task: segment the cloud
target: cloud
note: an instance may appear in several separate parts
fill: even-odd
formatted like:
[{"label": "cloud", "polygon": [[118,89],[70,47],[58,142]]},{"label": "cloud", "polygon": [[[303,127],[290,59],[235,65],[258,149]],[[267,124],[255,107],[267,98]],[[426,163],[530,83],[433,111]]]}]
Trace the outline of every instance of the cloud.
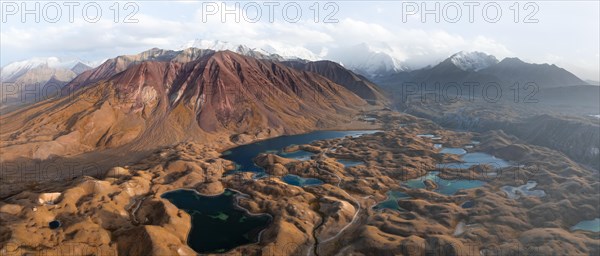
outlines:
[{"label": "cloud", "polygon": [[[3,52],[62,55],[63,51],[93,56],[99,59],[127,53],[132,53],[154,47],[169,48],[174,49],[195,38],[215,39],[245,44],[252,47],[276,49],[305,56],[312,55],[321,56],[332,49],[366,43],[372,51],[389,54],[400,61],[405,61],[426,56],[432,59],[474,46],[495,53],[494,47],[503,49],[501,45],[490,39],[478,38],[470,45],[468,40],[457,35],[438,30],[429,31],[418,29],[397,28],[391,29],[381,24],[373,23],[351,18],[344,18],[334,24],[316,23],[310,18],[302,19],[296,23],[290,23],[283,21],[271,23],[267,21],[253,23],[241,18],[239,22],[222,22],[219,16],[213,17],[202,23],[202,9],[195,9],[190,20],[180,20],[176,17],[168,18],[160,18],[141,13],[135,15],[139,22],[131,24],[116,23],[109,17],[103,17],[99,22],[92,24],[76,18],[75,23],[52,26],[36,26],[21,28],[10,27],[1,31]],[[243,10],[238,8],[235,13],[242,16]],[[233,4],[225,4],[230,8],[235,8]]]},{"label": "cloud", "polygon": [[[514,56],[516,52],[525,55],[528,49],[522,49],[522,39],[515,36],[503,37],[499,34],[490,34],[480,24],[471,31],[467,28],[461,30],[451,27],[435,24],[429,24],[412,26],[398,22],[397,17],[382,5],[357,10],[357,15],[347,16],[337,15],[338,23],[315,23],[307,9],[303,18],[296,23],[289,23],[278,17],[271,24],[265,16],[259,22],[253,23],[241,18],[239,22],[222,22],[219,16],[212,17],[206,22],[202,21],[202,11],[196,2],[184,1],[184,3],[172,3],[177,9],[162,10],[165,6],[153,2],[141,3],[145,5],[135,17],[140,22],[131,24],[115,23],[110,16],[103,16],[101,20],[93,24],[77,18],[73,24],[34,24],[30,26],[20,26],[8,23],[4,24],[0,33],[2,56],[2,64],[12,61],[39,56],[78,57],[91,61],[113,57],[119,55],[136,53],[153,47],[177,49],[185,43],[196,38],[215,39],[245,44],[251,47],[279,50],[302,56],[324,57],[337,50],[365,43],[369,50],[378,53],[385,53],[413,68],[417,68],[436,63],[461,50],[480,51],[495,55],[499,58]],[[555,61],[579,68],[598,60],[591,54],[586,54],[585,63],[570,61],[562,51],[552,52],[552,59],[548,58],[549,53],[518,57],[539,62]],[[392,15],[384,19],[374,19],[379,15]],[[225,2],[229,9],[235,7],[229,2]],[[237,9],[235,13],[243,14],[243,9]],[[156,13],[166,13],[172,15],[160,15]],[[597,64],[592,64],[591,68],[596,68]],[[585,71],[590,74],[598,71]]]},{"label": "cloud", "polygon": [[407,65],[414,68],[419,68],[442,60],[455,53],[463,50],[474,51],[481,51],[496,55],[500,58],[513,54],[505,45],[491,38],[482,35],[478,35],[470,38],[466,38],[458,34],[451,33],[438,29],[415,29],[399,27],[395,28],[389,28],[382,25],[349,18],[341,20],[339,24],[331,24],[324,27],[328,34],[334,39],[328,47],[333,49],[338,48],[350,47],[364,43],[368,45],[371,51],[385,53],[403,62]]}]

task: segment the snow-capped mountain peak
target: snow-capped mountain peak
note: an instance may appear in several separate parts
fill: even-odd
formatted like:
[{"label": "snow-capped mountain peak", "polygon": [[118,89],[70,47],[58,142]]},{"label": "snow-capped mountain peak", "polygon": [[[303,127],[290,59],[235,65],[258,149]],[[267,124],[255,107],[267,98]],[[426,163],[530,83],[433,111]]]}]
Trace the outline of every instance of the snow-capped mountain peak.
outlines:
[{"label": "snow-capped mountain peak", "polygon": [[21,61],[13,62],[1,68],[0,77],[1,75],[0,81],[8,81],[32,69],[43,66],[50,68],[66,69],[70,69],[74,67],[78,64],[83,62],[79,60],[74,60],[64,61],[59,58],[55,57],[51,57],[43,58],[38,57]]},{"label": "snow-capped mountain peak", "polygon": [[285,59],[289,60],[300,59],[313,61],[322,60],[322,57],[303,47],[299,46],[285,46],[279,45],[275,46],[271,45],[264,45],[262,48],[266,51],[281,56]]},{"label": "snow-capped mountain peak", "polygon": [[481,52],[466,52],[462,51],[455,54],[450,57],[450,61],[456,66],[461,69],[465,71],[478,71],[486,68],[499,62],[495,56],[491,55]]},{"label": "snow-capped mountain peak", "polygon": [[395,58],[391,55],[381,50],[375,49],[364,43],[357,45],[335,49],[330,52],[326,58],[343,64],[343,66],[363,75],[373,77],[408,70],[408,68],[402,65],[401,61]]},{"label": "snow-capped mountain peak", "polygon": [[258,46],[249,46],[225,41],[217,40],[195,39],[197,40],[190,41],[184,44],[181,49],[193,48],[206,49],[217,51],[222,51],[229,50],[244,55],[256,56],[254,55],[259,54],[266,56],[277,55],[284,59],[304,59],[313,61],[322,59],[321,58],[309,50],[303,47],[277,46],[267,44]]},{"label": "snow-capped mountain peak", "polygon": [[245,45],[232,43],[230,42],[218,40],[211,40],[197,39],[186,43],[180,48],[182,49],[193,48],[214,50],[215,51],[224,51],[228,50],[234,52],[244,55],[250,55],[253,53],[257,53],[265,55],[269,55],[272,54],[262,49],[256,48],[251,48]]},{"label": "snow-capped mountain peak", "polygon": [[193,48],[208,49],[218,51],[229,50],[241,54],[255,57],[258,54],[270,59],[287,60],[295,60],[299,59],[303,60],[316,61],[326,59],[341,63],[347,68],[364,75],[371,77],[409,70],[402,63],[384,50],[378,48],[374,48],[364,43],[348,47],[336,48],[331,49],[323,48],[320,53],[316,53],[302,46],[292,46],[275,43],[248,46],[240,44],[217,40],[211,40],[198,39],[188,42],[182,45],[181,49]]},{"label": "snow-capped mountain peak", "polygon": [[197,39],[186,43],[180,48],[184,49],[191,48],[208,49],[216,51],[223,51],[228,50],[236,52],[240,50],[250,49],[244,45],[234,44],[229,42],[217,40],[205,40]]}]

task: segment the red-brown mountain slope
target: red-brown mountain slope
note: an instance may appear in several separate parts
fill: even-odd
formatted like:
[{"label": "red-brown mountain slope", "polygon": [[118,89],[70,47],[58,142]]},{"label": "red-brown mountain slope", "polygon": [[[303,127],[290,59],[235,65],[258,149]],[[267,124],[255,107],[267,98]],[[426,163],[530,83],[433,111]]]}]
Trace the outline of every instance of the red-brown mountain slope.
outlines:
[{"label": "red-brown mountain slope", "polygon": [[[239,134],[270,136],[287,133],[296,133],[315,129],[331,127],[349,119],[368,104],[354,93],[324,77],[314,73],[296,70],[277,62],[257,59],[226,51],[206,54],[200,58],[183,61],[177,59],[148,61],[130,64],[121,72],[114,68],[116,74],[108,78],[103,78],[108,72],[93,79],[99,79],[67,96],[46,101],[1,117],[2,126],[0,137],[4,160],[20,157],[45,159],[53,155],[71,155],[94,150],[124,146],[133,149],[144,149],[190,140],[214,144],[217,138],[227,139]],[[99,74],[107,67],[103,65],[89,72]]]}]

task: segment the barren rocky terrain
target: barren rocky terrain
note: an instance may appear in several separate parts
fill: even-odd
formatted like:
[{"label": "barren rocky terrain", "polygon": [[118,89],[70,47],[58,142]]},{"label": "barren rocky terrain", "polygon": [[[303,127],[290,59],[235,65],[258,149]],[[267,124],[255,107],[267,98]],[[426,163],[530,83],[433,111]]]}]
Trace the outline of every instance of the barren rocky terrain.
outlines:
[{"label": "barren rocky terrain", "polygon": [[[482,133],[448,131],[427,120],[404,114],[383,110],[369,113],[381,131],[374,134],[319,141],[287,148],[287,151],[303,150],[316,153],[310,160],[300,161],[268,153],[257,156],[255,160],[270,176],[254,179],[252,173],[230,171],[236,168],[234,163],[221,158],[224,149],[196,143],[185,143],[160,149],[134,164],[107,169],[102,177],[79,177],[58,186],[42,187],[35,191],[24,191],[6,198],[0,204],[0,252],[10,255],[32,254],[49,255],[64,255],[65,251],[81,254],[158,255],[192,255],[197,254],[188,246],[187,235],[190,229],[190,216],[160,196],[165,192],[181,188],[192,189],[204,195],[219,195],[226,188],[241,192],[236,204],[252,213],[266,213],[273,217],[271,224],[262,232],[258,243],[240,246],[224,254],[230,255],[510,255],[530,253],[546,255],[595,255],[599,253],[598,233],[569,229],[578,222],[596,218],[600,215],[598,203],[599,179],[598,171],[581,165],[552,149],[527,144],[517,138],[498,131]],[[446,179],[469,179],[485,181],[483,186],[446,195],[436,192],[437,180],[427,181],[425,188],[412,188],[406,185],[408,180],[423,176],[441,163],[460,161],[459,156],[440,154],[434,143],[446,147],[466,147],[469,152],[485,152],[511,162],[511,166],[499,170],[486,166],[474,166],[467,170],[441,170],[440,177]],[[545,196],[538,197],[518,192],[519,197],[512,197],[502,189],[507,186],[518,187],[529,181],[536,181],[535,190],[544,190]],[[411,197],[398,200],[399,209],[373,209],[391,190],[404,192]],[[288,173],[324,181],[323,185],[300,187],[283,182],[280,178]],[[363,160],[363,165],[344,167],[337,159]],[[62,225],[57,229],[49,229],[48,222],[58,219]]]}]

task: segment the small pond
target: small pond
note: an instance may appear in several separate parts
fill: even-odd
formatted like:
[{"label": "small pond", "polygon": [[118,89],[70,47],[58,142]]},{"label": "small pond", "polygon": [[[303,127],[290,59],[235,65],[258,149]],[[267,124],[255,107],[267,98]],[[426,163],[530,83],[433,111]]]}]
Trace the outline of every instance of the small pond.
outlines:
[{"label": "small pond", "polygon": [[305,178],[295,175],[292,174],[288,174],[282,177],[282,181],[283,181],[288,184],[301,187],[310,186],[314,186],[323,184],[324,182],[319,179],[313,178]]},{"label": "small pond", "polygon": [[467,209],[472,208],[475,204],[475,202],[473,201],[468,201],[464,202],[461,206],[462,208]]},{"label": "small pond", "polygon": [[442,137],[434,135],[435,134],[419,134],[416,136],[424,138],[428,138],[432,140],[441,140],[442,138]]},{"label": "small pond", "polygon": [[355,160],[343,159],[337,159],[338,162],[342,164],[346,167],[351,167],[360,165],[364,165],[365,163],[362,161]]},{"label": "small pond", "polygon": [[444,154],[448,154],[463,155],[467,153],[467,151],[465,149],[461,148],[442,148],[440,152],[440,153]]},{"label": "small pond", "polygon": [[398,210],[403,211],[403,209],[399,207],[398,202],[398,200],[411,198],[412,197],[407,194],[402,192],[396,191],[389,191],[386,193],[387,197],[386,200],[383,201],[374,206],[373,209],[377,210],[386,209]]},{"label": "small pond", "polygon": [[468,153],[461,156],[462,163],[450,163],[438,164],[436,168],[461,169],[467,169],[473,166],[482,165],[489,165],[495,169],[505,168],[511,166],[509,162],[502,159],[497,158],[489,154],[478,152]]},{"label": "small pond", "polygon": [[600,218],[594,218],[596,219],[582,221],[572,227],[571,228],[572,231],[579,230],[583,230],[593,232],[600,232]]},{"label": "small pond", "polygon": [[484,181],[476,180],[448,180],[440,178],[438,171],[430,171],[425,176],[403,182],[407,187],[414,189],[425,189],[426,187],[424,181],[427,180],[432,180],[437,184],[437,188],[432,191],[446,195],[454,195],[458,191],[462,189],[470,189],[480,187],[486,183]]},{"label": "small pond", "polygon": [[531,190],[537,186],[537,182],[533,181],[529,181],[525,184],[517,187],[511,186],[505,186],[501,187],[501,190],[504,191],[508,198],[513,199],[519,199],[522,195],[525,196],[544,197],[546,194],[544,190]]},{"label": "small pond", "polygon": [[54,220],[50,222],[49,223],[48,225],[50,229],[56,229],[60,227],[61,226],[61,222],[57,220]]}]

